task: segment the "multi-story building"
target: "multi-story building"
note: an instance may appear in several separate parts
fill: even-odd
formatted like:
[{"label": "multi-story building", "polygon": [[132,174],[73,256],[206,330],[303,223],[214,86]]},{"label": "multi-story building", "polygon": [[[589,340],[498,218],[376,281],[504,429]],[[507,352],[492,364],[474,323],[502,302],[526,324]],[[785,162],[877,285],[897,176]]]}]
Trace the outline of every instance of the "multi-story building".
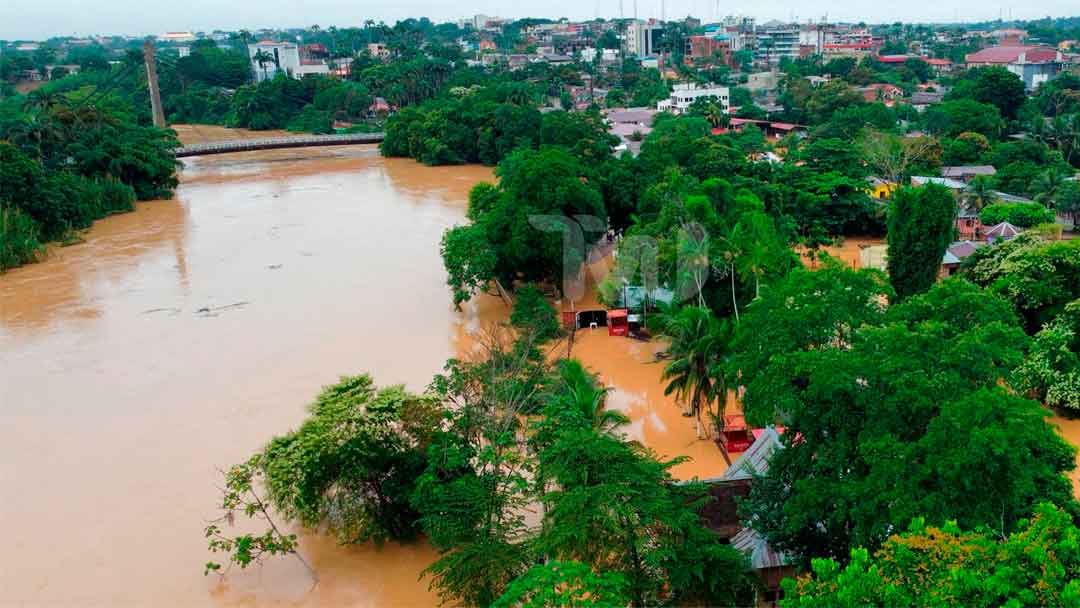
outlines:
[{"label": "multi-story building", "polygon": [[680,83],[674,85],[670,98],[659,102],[657,106],[657,111],[669,111],[679,115],[684,112],[692,105],[694,101],[700,98],[712,98],[721,108],[725,114],[729,112],[730,106],[729,88],[714,85],[700,86],[695,83]]},{"label": "multi-story building", "polygon": [[721,64],[732,65],[732,46],[730,37],[725,34],[687,36],[686,41],[685,56],[690,63],[695,59],[709,59]]},{"label": "multi-story building", "polygon": [[662,39],[663,29],[659,23],[654,21],[645,22],[637,21],[631,21],[627,27],[624,42],[627,53],[640,58],[656,54]]},{"label": "multi-story building", "polygon": [[755,48],[755,59],[769,65],[777,65],[784,57],[795,59],[801,56],[800,29],[798,25],[792,24],[786,24],[774,21],[759,26],[755,32],[756,43]]},{"label": "multi-story building", "polygon": [[300,69],[301,64],[298,45],[296,43],[270,40],[263,40],[257,43],[248,45],[249,57],[257,81],[275,77],[280,72],[294,77]]}]

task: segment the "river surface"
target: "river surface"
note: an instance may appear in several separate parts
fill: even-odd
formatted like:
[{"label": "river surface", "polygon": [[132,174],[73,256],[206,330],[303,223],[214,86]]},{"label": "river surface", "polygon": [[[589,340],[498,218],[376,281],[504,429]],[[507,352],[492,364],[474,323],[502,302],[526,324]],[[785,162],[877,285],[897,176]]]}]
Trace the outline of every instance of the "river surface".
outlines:
[{"label": "river surface", "polygon": [[[428,606],[437,603],[419,572],[436,557],[427,544],[341,547],[325,536],[302,534],[301,550],[320,575],[316,587],[296,559],[276,559],[259,568],[203,577],[202,565],[209,559],[201,529],[216,514],[218,469],[243,460],[269,439],[298,425],[317,390],[344,374],[370,371],[380,385],[402,383],[420,391],[449,357],[468,347],[470,333],[507,316],[505,305],[482,297],[454,312],[437,248],[443,230],[464,220],[467,192],[476,182],[493,179],[491,169],[480,167],[427,168],[407,160],[379,158],[376,148],[360,146],[259,152],[186,159],[175,199],[140,203],[136,212],[97,222],[81,245],[51,249],[46,260],[0,275],[0,519],[5,541],[0,560],[0,605],[65,606]],[[634,418],[626,433],[667,457],[687,455],[695,459],[674,469],[677,477],[714,476],[725,468],[714,443],[697,439],[693,426],[659,388],[660,365],[650,363],[656,346],[579,331],[575,353],[614,390],[609,403]]]}]

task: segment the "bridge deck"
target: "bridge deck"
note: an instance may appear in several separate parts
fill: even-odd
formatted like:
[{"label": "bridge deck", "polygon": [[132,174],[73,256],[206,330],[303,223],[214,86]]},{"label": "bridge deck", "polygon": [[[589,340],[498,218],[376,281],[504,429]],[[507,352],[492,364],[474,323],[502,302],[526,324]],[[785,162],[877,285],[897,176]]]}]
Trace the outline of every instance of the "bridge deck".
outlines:
[{"label": "bridge deck", "polygon": [[348,145],[379,143],[384,139],[384,133],[357,133],[355,134],[307,135],[288,137],[263,138],[240,140],[230,140],[189,145],[176,148],[176,157],[183,157],[284,148]]}]

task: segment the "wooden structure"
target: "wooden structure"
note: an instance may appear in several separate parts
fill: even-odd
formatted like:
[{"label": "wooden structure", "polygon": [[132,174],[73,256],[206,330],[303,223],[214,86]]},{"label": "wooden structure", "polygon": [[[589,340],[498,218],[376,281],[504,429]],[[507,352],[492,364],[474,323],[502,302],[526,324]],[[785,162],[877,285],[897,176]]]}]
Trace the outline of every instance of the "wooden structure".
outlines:
[{"label": "wooden structure", "polygon": [[767,473],[769,460],[775,451],[783,448],[780,438],[783,428],[768,427],[763,429],[755,429],[749,433],[755,439],[749,448],[719,477],[703,480],[713,500],[698,512],[704,523],[720,537],[745,554],[763,583],[764,590],[758,598],[758,606],[774,607],[780,596],[780,580],[795,573],[793,561],[790,556],[774,550],[762,536],[738,518],[738,499],[748,496],[753,482],[753,476]]}]

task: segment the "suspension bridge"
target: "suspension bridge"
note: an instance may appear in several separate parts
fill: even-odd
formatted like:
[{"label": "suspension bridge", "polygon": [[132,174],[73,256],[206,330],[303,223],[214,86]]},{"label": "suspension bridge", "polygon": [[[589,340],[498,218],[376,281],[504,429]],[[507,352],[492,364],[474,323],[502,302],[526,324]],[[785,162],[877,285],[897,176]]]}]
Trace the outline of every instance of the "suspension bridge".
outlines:
[{"label": "suspension bridge", "polygon": [[380,143],[384,137],[383,132],[371,133],[340,134],[258,138],[237,140],[228,140],[187,145],[176,148],[175,154],[177,158],[260,150],[307,147],[354,145]]}]

